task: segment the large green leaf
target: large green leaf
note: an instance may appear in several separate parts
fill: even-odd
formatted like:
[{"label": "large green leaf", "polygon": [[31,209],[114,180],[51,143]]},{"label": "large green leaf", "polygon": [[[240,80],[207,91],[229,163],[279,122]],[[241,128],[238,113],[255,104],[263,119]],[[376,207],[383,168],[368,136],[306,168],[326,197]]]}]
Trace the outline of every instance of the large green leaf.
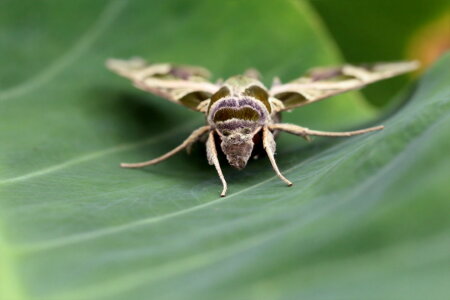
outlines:
[{"label": "large green leaf", "polygon": [[[177,106],[135,90],[126,82],[108,73],[103,66],[105,58],[140,55],[153,60],[198,64],[208,67],[219,77],[241,72],[247,67],[258,66],[269,82],[274,74],[290,79],[310,66],[338,63],[339,55],[314,13],[303,2],[287,1],[148,1],[3,1],[0,5],[0,121],[0,296],[4,299],[186,299],[439,299],[449,292],[445,279],[448,275],[448,187],[449,167],[450,57],[446,57],[417,84],[407,105],[384,121],[387,128],[382,132],[340,141],[319,139],[308,145],[296,138],[280,137],[278,160],[287,177],[296,184],[288,189],[274,176],[267,159],[253,160],[243,172],[223,168],[230,185],[230,196],[219,199],[220,184],[213,168],[207,165],[202,148],[198,146],[190,156],[181,154],[164,163],[145,170],[123,170],[118,167],[118,162],[147,159],[162,153],[178,143],[194,128],[202,123],[202,117]],[[298,110],[286,116],[287,120],[314,128],[332,130],[352,126],[375,117],[357,94],[351,94]]]}]

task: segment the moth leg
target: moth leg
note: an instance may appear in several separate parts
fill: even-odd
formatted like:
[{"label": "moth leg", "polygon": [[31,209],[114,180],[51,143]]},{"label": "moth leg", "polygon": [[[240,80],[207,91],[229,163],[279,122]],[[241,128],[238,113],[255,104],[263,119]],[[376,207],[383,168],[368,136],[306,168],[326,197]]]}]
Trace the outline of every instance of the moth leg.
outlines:
[{"label": "moth leg", "polygon": [[210,126],[203,126],[193,131],[189,137],[181,144],[177,147],[163,155],[157,158],[153,159],[149,161],[137,163],[124,163],[120,164],[121,167],[128,168],[139,168],[156,164],[161,162],[177,153],[182,150],[188,147],[197,140],[210,129]]},{"label": "moth leg", "polygon": [[292,186],[292,182],[291,182],[281,174],[276,163],[274,156],[276,145],[273,135],[267,126],[263,126],[263,146],[268,156],[274,170],[279,178],[285,182],[288,186]]},{"label": "moth leg", "polygon": [[223,198],[226,194],[227,188],[227,184],[222,172],[219,162],[216,149],[214,135],[214,131],[210,131],[206,144],[207,156],[208,161],[210,165],[214,165],[221,181],[223,186],[223,189],[220,195]]},{"label": "moth leg", "polygon": [[277,124],[268,125],[271,130],[278,130],[287,132],[296,135],[306,138],[310,135],[318,136],[337,137],[347,137],[366,133],[374,131],[382,130],[385,126],[378,126],[354,131],[340,132],[335,132],[317,131],[306,128],[292,124],[281,123]]},{"label": "moth leg", "polygon": [[281,79],[278,77],[274,77],[272,81],[272,83],[271,87],[278,86],[282,85]]}]

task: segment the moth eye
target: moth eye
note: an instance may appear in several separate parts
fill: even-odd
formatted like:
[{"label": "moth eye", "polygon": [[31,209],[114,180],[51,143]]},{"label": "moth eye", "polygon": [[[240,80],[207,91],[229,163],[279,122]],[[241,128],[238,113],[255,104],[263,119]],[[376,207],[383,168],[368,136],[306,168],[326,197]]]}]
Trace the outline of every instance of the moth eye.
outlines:
[{"label": "moth eye", "polygon": [[232,133],[228,130],[223,130],[222,133],[224,136],[228,136]]},{"label": "moth eye", "polygon": [[245,128],[241,131],[245,134],[250,134],[252,132],[250,128]]}]

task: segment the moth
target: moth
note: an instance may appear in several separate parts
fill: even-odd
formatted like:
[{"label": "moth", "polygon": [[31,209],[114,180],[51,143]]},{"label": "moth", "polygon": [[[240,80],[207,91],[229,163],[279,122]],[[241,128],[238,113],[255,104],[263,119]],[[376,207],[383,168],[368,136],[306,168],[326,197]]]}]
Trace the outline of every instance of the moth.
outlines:
[{"label": "moth", "polygon": [[218,147],[222,152],[230,165],[238,169],[244,169],[250,157],[257,155],[256,149],[264,149],[277,176],[289,186],[293,185],[279,170],[274,156],[276,145],[274,138],[280,130],[309,140],[311,136],[344,137],[357,135],[384,129],[383,125],[349,132],[329,132],[313,130],[293,124],[281,123],[280,112],[291,110],[348,91],[360,88],[368,84],[414,70],[418,67],[418,62],[398,62],[356,66],[346,65],[339,67],[311,69],[306,75],[284,84],[276,77],[270,89],[266,88],[260,80],[257,70],[250,70],[241,75],[231,77],[224,81],[220,80],[214,83],[208,80],[210,76],[209,71],[201,67],[163,63],[150,64],[140,58],[133,58],[128,60],[112,59],[107,60],[107,67],[116,73],[131,80],[136,87],[193,110],[205,114],[207,124],[195,130],[178,146],[160,157],[140,163],[121,163],[123,168],[141,168],[159,163],[184,149],[188,149],[194,142],[206,138],[206,150],[208,163],[214,166],[222,183],[223,188],[220,195],[225,197],[227,190],[227,183],[223,175],[218,158]]}]

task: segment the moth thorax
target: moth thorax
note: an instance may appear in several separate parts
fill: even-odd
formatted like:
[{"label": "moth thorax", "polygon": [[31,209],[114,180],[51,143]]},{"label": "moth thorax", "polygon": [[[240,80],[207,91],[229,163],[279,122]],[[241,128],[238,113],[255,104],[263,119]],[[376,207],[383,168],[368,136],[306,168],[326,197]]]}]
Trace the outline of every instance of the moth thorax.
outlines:
[{"label": "moth thorax", "polygon": [[228,120],[234,119],[238,119],[247,121],[251,121],[261,123],[265,123],[269,117],[269,113],[265,105],[259,100],[249,96],[242,96],[238,97],[225,97],[221,99],[217,100],[212,104],[208,113],[208,122],[212,125],[218,122],[224,122]]}]

